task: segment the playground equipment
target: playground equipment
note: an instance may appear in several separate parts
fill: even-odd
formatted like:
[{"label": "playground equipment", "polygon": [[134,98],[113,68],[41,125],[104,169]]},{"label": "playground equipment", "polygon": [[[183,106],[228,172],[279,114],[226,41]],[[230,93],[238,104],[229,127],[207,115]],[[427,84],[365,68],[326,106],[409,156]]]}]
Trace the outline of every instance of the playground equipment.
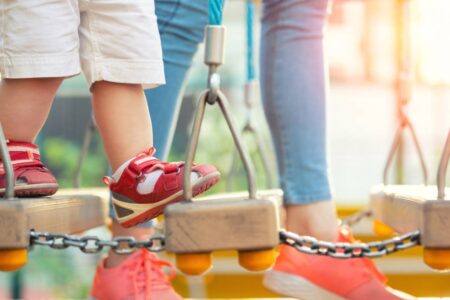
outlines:
[{"label": "playground equipment", "polygon": [[[214,250],[235,249],[239,251],[239,262],[244,268],[254,271],[259,271],[269,268],[275,260],[275,253],[273,249],[277,246],[279,225],[277,207],[274,201],[266,199],[257,199],[253,167],[229,112],[227,99],[220,90],[220,77],[216,70],[223,62],[223,48],[225,28],[219,25],[207,25],[205,32],[206,39],[205,46],[205,64],[209,66],[208,84],[209,88],[201,95],[198,105],[184,171],[184,202],[172,205],[166,208],[165,215],[166,250],[177,254],[177,267],[185,273],[194,275],[204,273],[211,265],[210,253]],[[197,146],[198,139],[207,103],[219,105],[233,138],[242,160],[247,173],[248,191],[248,199],[240,200],[231,200],[226,197],[220,197],[203,201],[193,202],[190,178],[190,174]],[[182,229],[189,228],[189,235]]]},{"label": "playground equipment", "polygon": [[[232,134],[247,173],[248,185],[248,193],[230,193],[208,197],[198,201],[192,201],[189,176],[185,176],[184,187],[185,202],[173,205],[166,209],[165,235],[155,235],[145,240],[136,240],[130,237],[119,237],[112,240],[101,240],[97,237],[89,236],[80,237],[69,234],[104,224],[104,211],[102,202],[107,196],[79,195],[29,199],[13,199],[13,187],[12,170],[2,133],[0,131],[0,144],[1,156],[7,179],[5,198],[13,201],[1,201],[0,206],[0,220],[4,220],[0,237],[0,266],[4,270],[17,269],[26,262],[26,254],[29,246],[47,246],[57,250],[75,246],[85,253],[96,253],[108,247],[118,254],[128,254],[140,247],[156,252],[165,250],[175,253],[179,269],[189,274],[199,274],[207,270],[211,265],[211,251],[229,249],[238,250],[241,265],[250,270],[257,271],[269,267],[274,259],[273,248],[282,242],[300,251],[316,255],[326,255],[339,258],[365,257],[379,257],[418,245],[423,234],[428,235],[424,230],[443,229],[433,224],[428,227],[411,226],[400,230],[391,224],[389,219],[382,214],[387,206],[388,200],[383,200],[381,214],[374,207],[374,212],[377,218],[397,231],[405,234],[387,240],[361,244],[329,243],[279,230],[277,204],[282,195],[279,190],[256,192],[253,173],[253,168],[229,113],[226,98],[220,90],[220,77],[216,69],[223,63],[223,47],[224,27],[219,25],[209,25],[206,30],[206,44],[205,63],[209,66],[208,88],[200,98],[185,170],[189,174],[195,154],[202,121],[207,103],[219,105]],[[448,145],[441,160],[448,162]],[[382,199],[390,199],[386,187],[383,191],[387,196]],[[435,206],[432,212],[438,214],[440,207]],[[429,245],[430,250],[442,249],[433,245]],[[443,167],[439,174],[445,174],[446,162]]]},{"label": "playground equipment", "polygon": [[425,247],[423,259],[426,264],[432,268],[439,270],[446,270],[450,269],[450,234],[448,230],[450,223],[448,216],[450,215],[450,189],[445,189],[445,176],[450,155],[450,131],[447,139],[441,158],[437,175],[437,186],[407,185],[384,185],[375,187],[371,194],[371,207],[375,218],[396,232],[401,233],[409,232],[417,230],[421,233],[421,244]]},{"label": "playground equipment", "polygon": [[2,128],[0,124],[0,153],[5,171],[6,186],[4,199],[0,204],[0,221],[1,225],[0,234],[0,270],[5,271],[13,271],[18,269],[26,263],[27,259],[27,251],[30,244],[30,229],[42,231],[74,233],[81,232],[91,228],[103,225],[105,221],[106,212],[101,197],[93,195],[83,195],[77,194],[40,198],[20,199],[14,198],[14,181],[12,167],[7,150]]},{"label": "playground equipment", "polygon": [[[373,188],[371,195],[371,209],[375,218],[374,227],[375,231],[381,235],[390,235],[394,232],[403,233],[419,230],[421,234],[421,243],[425,247],[423,259],[426,264],[432,268],[440,270],[450,269],[450,237],[447,229],[450,224],[448,220],[450,203],[448,197],[449,191],[445,189],[445,175],[449,159],[450,143],[450,138],[447,139],[441,158],[437,175],[437,186],[428,186],[428,174],[422,150],[413,126],[406,112],[406,107],[411,98],[411,81],[412,77],[411,66],[411,49],[410,35],[408,31],[410,27],[410,0],[400,0],[398,4],[398,22],[399,73],[397,84],[398,113],[400,122],[393,141],[383,173],[383,184]],[[423,177],[423,185],[388,185],[388,172],[396,153],[401,154],[403,132],[409,129],[421,166]]]}]

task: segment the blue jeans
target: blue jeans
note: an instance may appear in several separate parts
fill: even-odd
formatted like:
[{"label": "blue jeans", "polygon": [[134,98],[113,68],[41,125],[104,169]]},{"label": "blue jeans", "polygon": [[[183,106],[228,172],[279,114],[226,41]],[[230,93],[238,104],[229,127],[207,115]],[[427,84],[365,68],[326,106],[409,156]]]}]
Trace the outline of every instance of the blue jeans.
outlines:
[{"label": "blue jeans", "polygon": [[[280,185],[284,192],[285,205],[303,204],[331,199],[326,150],[326,118],[327,75],[323,52],[323,33],[329,0],[264,0],[263,7],[260,60],[262,96],[266,115],[274,142],[280,175]],[[154,143],[159,158],[165,159],[168,154],[181,102],[180,91],[198,44],[203,38],[203,29],[208,21],[208,0],[156,0],[156,12],[160,29],[165,67],[166,85],[146,92],[154,127]]]},{"label": "blue jeans", "polygon": [[326,104],[328,77],[324,60],[323,38],[324,28],[329,0],[265,0],[263,4],[260,59],[262,96],[265,111],[274,143],[279,171],[280,184],[284,194],[284,205],[303,204],[331,199],[326,148]]},{"label": "blue jeans", "polygon": [[162,160],[166,160],[172,141],[182,99],[181,91],[189,68],[199,43],[203,41],[204,29],[208,22],[208,0],[198,0],[194,1],[186,0],[155,0],[155,10],[157,17],[161,38],[166,79],[166,84],[157,88],[145,91],[152,120],[154,139],[154,145],[157,150],[156,156]]}]

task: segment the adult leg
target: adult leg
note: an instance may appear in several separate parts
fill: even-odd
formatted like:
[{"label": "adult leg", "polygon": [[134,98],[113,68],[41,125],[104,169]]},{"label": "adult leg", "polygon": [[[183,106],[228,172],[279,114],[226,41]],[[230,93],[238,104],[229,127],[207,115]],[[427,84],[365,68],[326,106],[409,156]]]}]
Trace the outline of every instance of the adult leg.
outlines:
[{"label": "adult leg", "polygon": [[328,0],[290,1],[265,1],[262,20],[261,63],[261,78],[262,96],[267,119],[273,136],[286,208],[287,229],[302,234],[311,235],[321,239],[334,241],[337,236],[337,222],[334,204],[331,199],[326,150],[326,127],[325,110],[328,80],[323,56],[323,34]]},{"label": "adult leg", "polygon": [[[329,241],[352,242],[351,232],[346,228],[338,229],[335,206],[330,200],[331,196],[327,173],[325,109],[327,90],[327,73],[325,67],[323,49],[323,31],[328,4],[328,0],[285,0],[264,2],[262,37],[262,85],[266,111],[274,139],[279,164],[281,184],[285,195],[287,229],[301,234],[308,235]],[[265,285],[276,292],[293,297],[303,299],[319,298],[324,299],[411,299],[406,295],[399,295],[385,286],[386,280],[369,259],[365,258],[342,260],[321,256],[304,254],[288,246],[282,245],[274,268],[265,275]]]}]

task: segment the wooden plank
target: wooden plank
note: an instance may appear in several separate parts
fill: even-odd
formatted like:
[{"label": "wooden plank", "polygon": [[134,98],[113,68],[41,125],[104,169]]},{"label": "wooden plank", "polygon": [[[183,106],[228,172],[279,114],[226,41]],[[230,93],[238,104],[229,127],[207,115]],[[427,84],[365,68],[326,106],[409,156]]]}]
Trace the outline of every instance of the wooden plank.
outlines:
[{"label": "wooden plank", "polygon": [[[398,233],[405,233],[413,231],[420,230],[421,234],[421,244],[428,248],[450,248],[450,202],[448,196],[446,200],[437,200],[437,186],[426,186],[391,185],[389,186],[378,186],[373,189],[371,195],[371,207],[375,218],[380,220]],[[450,189],[446,188],[446,195],[450,195]]]},{"label": "wooden plank", "polygon": [[105,224],[106,216],[105,199],[97,195],[87,194],[76,194],[66,195],[67,191],[64,191],[52,197],[32,198],[24,198],[0,201],[0,249],[5,249],[24,248],[28,247],[29,233],[30,228],[38,231],[45,231],[57,233],[76,233]]},{"label": "wooden plank", "polygon": [[[421,204],[424,202],[422,198],[414,195],[410,197],[397,197],[398,193],[404,193],[408,190],[403,186],[383,186],[381,185],[374,188],[371,193],[371,202],[370,204],[375,218],[381,221],[396,231],[396,232],[403,233],[414,231],[420,229],[421,208],[422,210]],[[422,189],[413,189],[416,193],[416,195],[424,192],[420,190]]]},{"label": "wooden plank", "polygon": [[217,196],[218,198],[186,203],[179,203],[168,206],[165,210],[165,221],[166,251],[180,253],[207,252],[230,249],[237,250],[248,250],[274,248],[279,244],[279,216],[278,207],[274,199],[242,200],[231,200],[227,197]]},{"label": "wooden plank", "polygon": [[[242,191],[240,192],[224,193],[208,196],[198,197],[193,201],[212,200],[220,199],[233,200],[244,200],[249,199],[249,195],[247,191]],[[268,190],[260,190],[256,192],[256,199],[266,199],[270,198],[281,206],[283,198],[283,191],[280,189],[272,189]]]}]

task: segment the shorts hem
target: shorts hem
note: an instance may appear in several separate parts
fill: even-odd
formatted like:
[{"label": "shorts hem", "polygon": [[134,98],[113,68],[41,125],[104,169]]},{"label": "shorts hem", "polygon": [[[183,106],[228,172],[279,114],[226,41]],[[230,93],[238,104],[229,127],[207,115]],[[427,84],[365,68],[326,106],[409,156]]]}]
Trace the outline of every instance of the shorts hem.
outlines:
[{"label": "shorts hem", "polygon": [[162,60],[144,61],[131,61],[125,62],[122,60],[104,60],[102,61],[96,60],[95,64],[87,63],[82,63],[82,67],[87,81],[90,86],[97,81],[107,81],[119,83],[140,84],[146,89],[154,88],[160,85],[165,84],[164,65]]},{"label": "shorts hem", "polygon": [[0,73],[2,78],[16,79],[27,78],[40,78],[63,77],[67,77],[75,75],[81,72],[79,57],[77,53],[71,53],[73,54],[48,56],[19,57],[4,57],[0,59]]}]

